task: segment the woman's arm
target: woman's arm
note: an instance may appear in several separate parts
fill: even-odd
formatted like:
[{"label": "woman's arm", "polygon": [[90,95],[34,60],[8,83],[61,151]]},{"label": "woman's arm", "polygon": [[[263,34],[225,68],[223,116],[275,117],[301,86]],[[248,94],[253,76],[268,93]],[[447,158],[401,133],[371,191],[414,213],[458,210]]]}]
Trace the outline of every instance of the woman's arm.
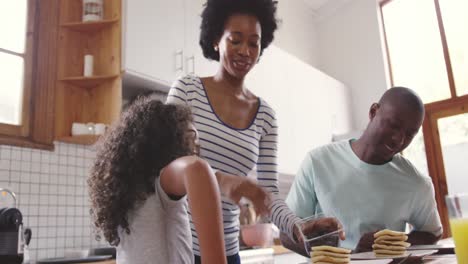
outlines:
[{"label": "woman's arm", "polygon": [[168,195],[179,196],[188,195],[188,202],[191,209],[192,218],[197,232],[201,251],[201,256],[203,263],[211,264],[226,263],[221,204],[220,194],[216,178],[207,162],[195,156],[189,156],[176,159],[164,168],[160,176],[160,182],[163,189]]},{"label": "woman's arm", "polygon": [[257,176],[258,184],[271,194],[272,201],[270,207],[271,212],[270,217],[273,223],[292,240],[295,240],[294,233],[295,223],[300,220],[290,209],[284,201],[279,195],[278,181],[277,156],[278,134],[278,130],[277,123],[274,111],[272,110],[264,116],[264,132],[259,143],[259,156],[257,164]]}]

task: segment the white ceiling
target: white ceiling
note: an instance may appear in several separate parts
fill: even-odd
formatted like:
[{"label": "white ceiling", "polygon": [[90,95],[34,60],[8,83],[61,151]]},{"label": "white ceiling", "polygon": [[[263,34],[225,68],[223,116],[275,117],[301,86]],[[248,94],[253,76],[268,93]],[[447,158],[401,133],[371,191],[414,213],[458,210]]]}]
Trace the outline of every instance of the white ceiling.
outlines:
[{"label": "white ceiling", "polygon": [[334,1],[332,0],[303,0],[312,10],[316,12],[322,7],[329,2]]},{"label": "white ceiling", "polygon": [[[347,4],[353,2],[350,0],[299,0],[306,4],[310,9],[316,20],[317,21],[319,21],[331,15],[339,9]],[[377,1],[382,1],[380,0],[374,0]]]}]

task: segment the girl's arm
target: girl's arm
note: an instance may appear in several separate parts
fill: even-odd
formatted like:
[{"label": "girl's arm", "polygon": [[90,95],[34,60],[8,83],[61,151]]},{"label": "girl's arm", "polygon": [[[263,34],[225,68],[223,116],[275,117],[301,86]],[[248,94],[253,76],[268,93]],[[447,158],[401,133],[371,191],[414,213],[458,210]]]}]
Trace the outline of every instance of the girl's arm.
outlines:
[{"label": "girl's arm", "polygon": [[220,193],[218,188],[218,184],[215,176],[207,162],[195,156],[186,156],[175,160],[165,167],[160,176],[160,183],[162,188],[168,195],[177,196],[182,196],[187,195],[193,221],[197,232],[200,245],[202,262],[205,264],[217,263],[226,263],[225,247],[224,240]]}]

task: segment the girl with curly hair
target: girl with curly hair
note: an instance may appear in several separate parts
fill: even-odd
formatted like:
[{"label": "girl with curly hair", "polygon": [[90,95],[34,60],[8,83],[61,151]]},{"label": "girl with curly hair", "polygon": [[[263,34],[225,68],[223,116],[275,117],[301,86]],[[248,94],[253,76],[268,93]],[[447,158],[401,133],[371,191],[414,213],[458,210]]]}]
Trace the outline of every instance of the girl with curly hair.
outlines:
[{"label": "girl with curly hair", "polygon": [[236,177],[222,177],[217,179],[208,163],[198,157],[198,133],[192,122],[192,116],[188,107],[170,104],[166,105],[150,97],[143,97],[136,100],[123,114],[120,120],[101,140],[88,182],[89,192],[91,200],[91,212],[95,226],[110,244],[117,247],[117,264],[132,263],[193,263],[192,242],[187,207],[189,207],[195,230],[199,235],[199,242],[204,263],[226,263],[222,222],[220,191],[236,203],[244,196],[260,207],[260,213],[269,213],[266,204],[266,193],[252,182],[244,179],[240,180]]},{"label": "girl with curly hair", "polygon": [[[188,76],[180,78],[172,85],[167,102],[189,105],[194,113],[194,123],[200,134],[201,155],[213,168],[217,169],[216,176],[227,174],[243,177],[256,168],[258,184],[270,193],[272,198],[270,219],[291,239],[297,239],[299,232],[295,224],[299,220],[279,196],[278,181],[277,158],[278,127],[275,112],[266,101],[255,95],[246,87],[245,78],[257,63],[264,50],[272,43],[277,26],[276,11],[278,1],[268,0],[207,0],[202,16],[200,43],[204,55],[207,59],[219,61],[218,71],[210,77]],[[230,263],[239,263],[239,207],[228,200],[224,199],[222,204],[224,223],[225,249]],[[200,250],[199,235],[194,231],[193,247],[197,262],[199,263]]]}]

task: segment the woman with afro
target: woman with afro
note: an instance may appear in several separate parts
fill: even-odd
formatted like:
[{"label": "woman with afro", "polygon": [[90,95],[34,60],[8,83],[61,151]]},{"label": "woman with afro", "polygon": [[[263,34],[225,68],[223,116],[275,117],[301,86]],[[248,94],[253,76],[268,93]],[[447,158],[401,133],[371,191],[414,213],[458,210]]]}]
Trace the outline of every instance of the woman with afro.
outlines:
[{"label": "woman with afro", "polygon": [[[268,0],[208,0],[202,13],[200,44],[204,55],[207,59],[219,61],[218,71],[209,77],[189,76],[183,77],[174,82],[169,93],[167,102],[189,105],[194,115],[194,123],[200,135],[201,156],[216,170],[216,177],[227,174],[243,178],[255,168],[259,185],[269,192],[271,197],[270,210],[270,219],[289,237],[296,240],[298,233],[295,224],[299,219],[290,210],[283,200],[279,198],[277,162],[277,150],[278,128],[274,111],[266,101],[252,93],[245,84],[246,76],[258,62],[263,52],[272,42],[277,28],[276,9],[276,1]],[[222,204],[226,254],[228,258],[228,263],[239,263],[239,206],[222,196]],[[192,218],[193,246],[196,262],[200,264],[200,235],[193,228]]]},{"label": "woman with afro", "polygon": [[198,157],[199,145],[198,132],[194,126],[190,109],[182,105],[165,104],[150,97],[141,97],[128,107],[120,119],[101,140],[88,182],[92,218],[95,226],[110,244],[117,247],[117,264],[176,263],[193,263],[192,239],[187,207],[191,208],[190,212],[202,254],[205,263],[226,263],[224,241],[220,192],[236,202],[242,197],[252,200],[262,213],[268,212],[265,202],[267,195],[262,189],[249,180],[231,176],[216,177],[208,163]]}]

